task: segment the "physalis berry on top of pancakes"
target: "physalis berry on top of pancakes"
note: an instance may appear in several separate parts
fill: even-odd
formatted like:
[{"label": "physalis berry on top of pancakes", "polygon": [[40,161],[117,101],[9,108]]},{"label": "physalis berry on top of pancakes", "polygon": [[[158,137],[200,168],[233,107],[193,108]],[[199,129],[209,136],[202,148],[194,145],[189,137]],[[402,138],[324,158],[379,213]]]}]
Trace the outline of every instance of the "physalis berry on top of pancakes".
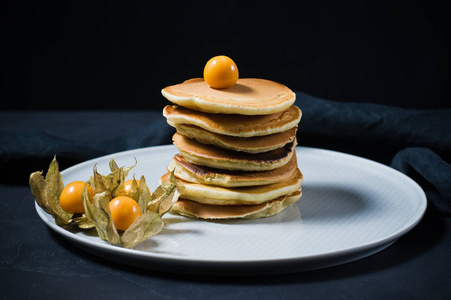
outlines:
[{"label": "physalis berry on top of pancakes", "polygon": [[204,68],[204,78],[208,85],[213,88],[219,89],[223,89],[233,87],[238,80],[239,76],[238,69],[234,61],[230,58],[223,55],[212,57],[207,63]]}]

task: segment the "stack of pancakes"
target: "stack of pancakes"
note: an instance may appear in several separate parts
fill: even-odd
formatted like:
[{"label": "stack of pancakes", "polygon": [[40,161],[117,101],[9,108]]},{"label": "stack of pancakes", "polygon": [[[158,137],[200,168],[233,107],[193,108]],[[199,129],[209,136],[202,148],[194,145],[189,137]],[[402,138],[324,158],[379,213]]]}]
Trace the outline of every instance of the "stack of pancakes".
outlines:
[{"label": "stack of pancakes", "polygon": [[[180,84],[164,88],[161,93],[174,104],[165,107],[163,113],[168,123],[177,130],[172,139],[180,153],[174,156],[168,167],[169,172],[173,170],[179,184],[185,186],[181,195],[172,210],[188,217],[211,219],[246,218],[250,219],[270,216],[278,213],[301,198],[302,173],[298,169],[295,150],[297,126],[301,118],[301,110],[293,105],[296,95],[285,86],[271,81],[259,79],[241,79],[232,87],[225,89],[213,89],[202,79],[192,79]],[[170,176],[168,172],[162,178]]]}]

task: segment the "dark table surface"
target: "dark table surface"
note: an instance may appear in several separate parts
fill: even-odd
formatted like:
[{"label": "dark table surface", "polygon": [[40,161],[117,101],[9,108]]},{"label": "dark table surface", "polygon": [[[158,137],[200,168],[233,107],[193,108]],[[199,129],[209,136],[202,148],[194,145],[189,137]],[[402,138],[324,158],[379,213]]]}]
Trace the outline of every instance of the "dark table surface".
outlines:
[{"label": "dark table surface", "polygon": [[[17,155],[4,150],[20,142],[12,133],[21,134],[24,140],[30,135],[43,134],[39,139],[49,142],[59,139],[69,143],[60,149],[59,158],[61,170],[83,160],[137,146],[171,143],[166,136],[171,129],[160,118],[162,112],[144,111],[140,112],[86,111],[63,112],[59,111],[1,111],[0,116],[0,126],[3,144],[0,195],[0,275],[1,299],[45,298],[86,298],[90,297],[115,298],[188,299],[236,299],[349,298],[444,299],[451,296],[451,220],[429,206],[424,217],[417,226],[385,250],[355,262],[319,270],[281,275],[232,277],[219,274],[212,276],[169,273],[133,267],[104,259],[81,250],[47,227],[37,215],[32,194],[28,185],[28,177],[31,172],[46,169],[51,158],[47,152],[58,151],[36,143],[25,146],[23,151],[42,151],[31,158],[17,151]],[[146,128],[160,127],[152,137],[140,135]],[[378,157],[375,153],[355,151],[370,158]],[[123,138],[128,135],[133,136],[133,142]],[[90,150],[86,157],[81,152]]]}]

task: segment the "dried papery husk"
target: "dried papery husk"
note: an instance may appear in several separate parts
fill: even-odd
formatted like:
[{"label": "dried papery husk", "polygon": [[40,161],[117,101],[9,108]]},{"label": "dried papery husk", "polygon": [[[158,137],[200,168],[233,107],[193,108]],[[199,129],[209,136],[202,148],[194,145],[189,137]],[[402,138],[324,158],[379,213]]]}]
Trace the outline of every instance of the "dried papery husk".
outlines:
[{"label": "dried papery husk", "polygon": [[61,208],[59,200],[61,193],[64,188],[62,177],[59,171],[58,163],[55,155],[50,164],[45,179],[42,175],[42,172],[35,172],[30,175],[29,182],[33,195],[35,198],[38,205],[46,212],[53,216],[55,223],[59,226],[65,226],[72,222],[72,214],[66,212]]},{"label": "dried papery husk", "polygon": [[126,194],[124,187],[125,180],[129,173],[131,169],[133,169],[137,165],[137,161],[135,157],[135,165],[128,167],[120,167],[120,169],[114,159],[110,159],[109,164],[111,173],[106,176],[104,176],[106,183],[105,185],[110,192],[113,198],[120,196],[125,196]]},{"label": "dried papery husk", "polygon": [[172,206],[173,206],[180,196],[181,192],[180,190],[182,186],[176,184],[176,180],[174,175],[174,171],[171,172],[170,180],[166,180],[162,181],[160,186],[156,189],[151,198],[146,209],[158,213],[161,217],[166,213],[171,210]]},{"label": "dried papery husk", "polygon": [[153,236],[157,234],[162,230],[164,226],[164,222],[161,220],[161,216],[157,213],[151,211],[147,211],[147,212],[138,217],[135,221],[123,234],[121,238],[123,246],[126,248],[131,248]]},{"label": "dried papery husk", "polygon": [[82,216],[72,218],[73,221],[79,229],[85,229],[83,230],[91,229],[95,228],[95,223],[89,219],[86,215],[82,215]]},{"label": "dried papery husk", "polygon": [[109,209],[109,203],[111,200],[111,194],[107,191],[100,193],[94,195],[92,204],[89,202],[86,188],[83,193],[83,201],[85,208],[85,214],[95,225],[95,227],[100,238],[107,241],[112,244],[120,244],[121,240],[112,220],[111,213]]},{"label": "dried papery husk", "polygon": [[94,175],[91,177],[90,182],[94,190],[94,194],[101,193],[105,191],[109,191],[113,198],[120,196],[124,196],[127,194],[124,187],[125,180],[129,173],[137,164],[137,160],[135,158],[135,165],[128,167],[118,167],[118,166],[114,159],[110,159],[109,166],[111,171],[108,175],[104,175],[100,174],[97,170],[97,165],[94,165],[93,171]]},{"label": "dried papery husk", "polygon": [[146,183],[145,177],[141,176],[139,184],[137,187],[138,195],[138,203],[142,214],[144,214],[145,213],[147,209],[147,205],[151,197],[151,195]]}]

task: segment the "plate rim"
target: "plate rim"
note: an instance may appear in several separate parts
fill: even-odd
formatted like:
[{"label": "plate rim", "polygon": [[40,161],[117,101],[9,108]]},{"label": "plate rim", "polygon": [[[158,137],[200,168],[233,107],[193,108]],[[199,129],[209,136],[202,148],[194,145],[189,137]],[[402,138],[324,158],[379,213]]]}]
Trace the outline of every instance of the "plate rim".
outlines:
[{"label": "plate rim", "polygon": [[[61,235],[77,246],[94,254],[95,251],[91,251],[85,247],[92,249],[101,250],[101,252],[110,254],[114,256],[131,255],[133,259],[145,260],[147,262],[153,262],[157,259],[159,264],[154,268],[158,269],[162,269],[164,265],[184,264],[195,268],[204,267],[211,269],[223,268],[232,269],[241,269],[258,265],[264,266],[285,265],[294,263],[297,264],[302,264],[309,261],[326,261],[334,257],[346,257],[353,254],[357,254],[356,258],[335,264],[331,263],[321,267],[306,267],[301,266],[293,267],[292,270],[302,271],[322,268],[345,263],[363,258],[383,250],[412,229],[422,220],[427,208],[427,198],[422,188],[411,178],[395,169],[381,163],[362,157],[338,151],[313,147],[297,146],[296,151],[308,151],[328,153],[334,155],[345,156],[350,159],[358,159],[363,160],[367,163],[374,164],[393,174],[406,180],[416,189],[415,194],[418,194],[419,206],[408,222],[392,233],[380,239],[362,245],[354,246],[343,249],[300,256],[295,256],[267,259],[260,259],[235,260],[231,259],[223,260],[210,259],[212,260],[179,256],[162,253],[149,252],[133,249],[128,249],[121,246],[115,246],[101,240],[97,237],[100,241],[92,241],[69,231],[56,225],[52,217],[48,214],[35,202],[35,208],[39,216],[49,228]],[[168,148],[172,150],[176,150],[175,145],[160,145],[121,151],[105,155],[87,160],[73,166],[67,168],[61,171],[61,175],[77,168],[82,168],[86,165],[91,164],[95,161],[102,160],[119,155],[138,153],[150,151],[157,151]],[[359,253],[368,253],[361,257],[357,257]],[[375,251],[370,251],[373,249],[379,249]],[[121,263],[128,263],[121,260]],[[193,273],[189,271],[186,273]]]}]

